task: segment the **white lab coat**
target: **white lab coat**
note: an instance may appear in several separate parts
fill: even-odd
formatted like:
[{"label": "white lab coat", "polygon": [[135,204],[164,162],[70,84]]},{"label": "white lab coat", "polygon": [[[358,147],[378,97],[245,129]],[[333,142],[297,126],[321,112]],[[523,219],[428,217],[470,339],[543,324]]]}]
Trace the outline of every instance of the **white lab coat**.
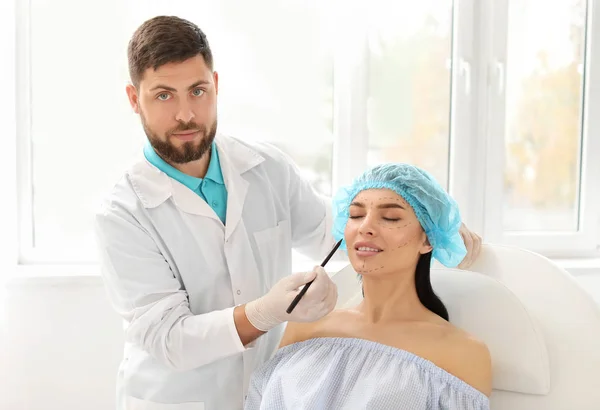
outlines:
[{"label": "white lab coat", "polygon": [[160,171],[143,158],[133,166],[115,186],[97,215],[96,226],[103,276],[111,304],[126,322],[126,343],[123,360],[118,373],[117,397],[119,409],[136,410],[233,410],[242,408],[249,377],[256,366],[268,359],[277,347],[283,327],[279,326],[244,348],[234,326],[233,307],[253,300],[263,295],[281,278],[291,273],[291,252],[293,247],[315,259],[323,258],[333,245],[329,201],[316,193],[284,154],[267,144],[250,144],[227,136],[217,136],[216,143],[228,195],[226,226],[198,195]]}]

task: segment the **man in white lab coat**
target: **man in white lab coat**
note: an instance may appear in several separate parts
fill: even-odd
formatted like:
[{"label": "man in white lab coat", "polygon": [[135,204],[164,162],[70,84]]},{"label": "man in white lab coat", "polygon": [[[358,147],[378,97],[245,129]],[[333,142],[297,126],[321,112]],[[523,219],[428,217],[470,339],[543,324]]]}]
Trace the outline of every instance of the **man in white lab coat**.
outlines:
[{"label": "man in white lab coat", "polygon": [[[323,269],[291,275],[291,252],[293,247],[317,260],[324,257],[332,246],[330,203],[316,193],[287,156],[267,144],[253,144],[217,134],[217,111],[218,75],[213,69],[212,54],[205,35],[193,23],[174,17],[157,17],[144,22],[134,34],[127,48],[131,83],[126,89],[133,110],[139,114],[148,142],[143,151],[144,157],[130,168],[110,192],[95,220],[103,276],[111,304],[126,322],[126,345],[118,376],[117,409],[241,410],[250,373],[273,353],[279,341],[284,321],[316,321],[334,309],[338,290]],[[479,237],[464,229],[469,261],[479,253]],[[300,287],[314,278],[314,283],[291,314],[285,312]]]}]

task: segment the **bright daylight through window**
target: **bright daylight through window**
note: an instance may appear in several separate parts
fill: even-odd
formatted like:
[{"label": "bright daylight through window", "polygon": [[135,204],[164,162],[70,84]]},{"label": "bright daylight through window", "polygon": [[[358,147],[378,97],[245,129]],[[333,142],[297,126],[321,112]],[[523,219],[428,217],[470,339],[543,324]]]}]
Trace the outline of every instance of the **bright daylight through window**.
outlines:
[{"label": "bright daylight through window", "polygon": [[[219,130],[246,140],[270,142],[289,154],[318,191],[331,196],[340,182],[359,174],[365,167],[388,161],[410,162],[428,170],[469,210],[467,218],[482,215],[475,227],[489,242],[515,243],[543,253],[597,248],[598,202],[593,181],[599,173],[590,150],[599,149],[599,118],[589,114],[600,100],[599,90],[588,85],[600,81],[598,56],[590,57],[593,22],[592,9],[585,0],[501,0],[490,5],[444,0],[347,2],[307,0],[203,1],[165,2],[161,1],[89,2],[31,0],[19,3],[17,42],[18,133],[20,257],[23,263],[94,263],[93,213],[102,198],[136,155],[140,156],[144,135],[137,116],[131,112],[124,90],[128,80],[126,47],[133,30],[145,19],[160,14],[179,15],[197,23],[207,33],[219,75]],[[455,159],[465,151],[473,160],[471,165]],[[496,12],[493,26],[483,17]],[[487,112],[474,111],[478,107],[489,107]],[[480,175],[486,185],[474,183]]]},{"label": "bright daylight through window", "polygon": [[586,0],[558,1],[529,0],[525,1],[511,1],[509,11],[508,63],[507,72],[505,147],[506,151],[504,221],[504,229],[514,231],[577,231],[579,226],[579,214],[581,151],[584,97],[586,26]]}]

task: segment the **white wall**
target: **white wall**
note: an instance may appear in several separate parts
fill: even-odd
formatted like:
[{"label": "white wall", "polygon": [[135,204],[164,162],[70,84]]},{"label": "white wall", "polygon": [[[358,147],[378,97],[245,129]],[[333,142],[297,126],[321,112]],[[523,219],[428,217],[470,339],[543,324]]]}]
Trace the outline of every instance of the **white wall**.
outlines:
[{"label": "white wall", "polygon": [[[100,276],[84,276],[80,277],[14,278],[8,285],[0,286],[0,410],[107,410],[115,408],[115,385],[118,366],[122,356],[123,340],[122,322],[109,305]],[[349,299],[354,283],[337,283],[341,299]],[[345,264],[332,261],[329,267],[336,271],[342,268]]]},{"label": "white wall", "polygon": [[600,270],[599,272],[593,273],[577,276],[577,278],[584,288],[590,292],[595,300],[600,304]]},{"label": "white wall", "polygon": [[[43,278],[20,280],[9,284],[0,298],[4,311],[0,310],[0,410],[107,410],[115,408],[114,397],[116,374],[122,351],[123,340],[121,322],[109,306],[100,277],[83,277],[79,278]],[[600,301],[600,272],[577,277]],[[340,296],[347,297],[351,283],[339,283]]]},{"label": "white wall", "polygon": [[117,368],[122,355],[123,340],[121,321],[109,307],[100,277],[85,277],[62,279],[32,279],[9,284],[0,298],[4,311],[0,318],[0,347],[2,352],[0,369],[0,410],[107,410],[115,408],[114,392]]}]

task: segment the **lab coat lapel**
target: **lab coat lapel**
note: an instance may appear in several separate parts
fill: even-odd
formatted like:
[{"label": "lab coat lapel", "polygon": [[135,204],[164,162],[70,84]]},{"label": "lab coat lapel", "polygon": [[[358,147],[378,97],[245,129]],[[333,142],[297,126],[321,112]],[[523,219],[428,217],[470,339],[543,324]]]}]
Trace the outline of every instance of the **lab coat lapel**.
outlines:
[{"label": "lab coat lapel", "polygon": [[194,192],[182,184],[168,176],[142,157],[128,170],[127,175],[131,179],[133,188],[145,208],[155,208],[171,197],[178,208],[187,213],[212,218],[221,223],[220,219],[205,201]]},{"label": "lab coat lapel", "polygon": [[207,203],[197,194],[182,184],[175,180],[171,180],[173,200],[178,208],[184,212],[200,216],[211,218],[221,222],[217,215]]},{"label": "lab coat lapel", "polygon": [[233,173],[230,178],[230,182],[228,186],[228,191],[227,216],[225,230],[225,239],[227,240],[231,235],[241,220],[245,200],[248,188],[248,182],[245,180],[238,174]]},{"label": "lab coat lapel", "polygon": [[[264,161],[263,157],[253,149],[227,136],[218,136],[215,140],[219,154],[221,168],[228,194],[226,221],[226,240],[230,237],[241,221],[245,200],[249,185],[243,174]],[[157,206],[171,196],[179,209],[187,213],[211,218],[221,223],[220,219],[208,204],[194,192],[179,182],[170,178],[144,159],[137,164],[130,172],[135,190],[145,207],[151,208]]]},{"label": "lab coat lapel", "polygon": [[225,234],[226,241],[232,235],[241,220],[248,187],[248,183],[243,176],[245,172],[264,161],[264,158],[252,149],[229,137],[223,136],[219,136],[216,141],[217,147],[221,161],[221,166],[228,194]]}]

